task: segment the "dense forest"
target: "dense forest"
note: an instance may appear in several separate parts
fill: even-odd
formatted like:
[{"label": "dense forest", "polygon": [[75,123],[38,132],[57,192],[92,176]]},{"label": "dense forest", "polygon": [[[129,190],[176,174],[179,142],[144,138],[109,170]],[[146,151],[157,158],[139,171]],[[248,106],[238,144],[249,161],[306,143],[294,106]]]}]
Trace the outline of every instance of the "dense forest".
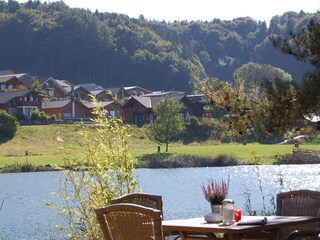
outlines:
[{"label": "dense forest", "polygon": [[190,92],[191,88],[189,82],[194,77],[200,78],[215,77],[228,81],[233,81],[233,72],[244,64],[251,62],[269,64],[282,69],[293,76],[294,81],[301,82],[303,74],[310,68],[306,63],[298,62],[293,58],[285,55],[279,50],[274,48],[268,38],[269,35],[274,34],[286,37],[290,31],[299,32],[312,19],[316,21],[320,18],[320,13],[288,12],[280,16],[273,16],[268,27],[266,22],[256,21],[248,17],[238,18],[231,21],[224,21],[214,18],[210,21],[177,21],[171,22],[150,20],[146,19],[141,15],[138,19],[130,18],[126,15],[113,13],[92,12],[86,9],[70,8],[62,1],[48,3],[30,0],[21,4],[12,0],[4,1],[0,0],[0,70],[11,69],[17,73],[26,72],[34,75],[45,76],[52,76],[59,79],[65,79],[75,83],[94,82],[106,88],[133,85],[139,85],[152,90],[182,90]]}]

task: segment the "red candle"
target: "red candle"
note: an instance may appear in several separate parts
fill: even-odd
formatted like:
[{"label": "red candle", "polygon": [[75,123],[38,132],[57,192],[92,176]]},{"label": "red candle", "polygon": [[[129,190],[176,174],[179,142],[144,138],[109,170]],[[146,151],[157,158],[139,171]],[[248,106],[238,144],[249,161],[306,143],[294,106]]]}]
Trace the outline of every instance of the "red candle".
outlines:
[{"label": "red candle", "polygon": [[239,209],[235,209],[234,212],[234,218],[235,222],[239,222],[241,219],[241,210]]}]

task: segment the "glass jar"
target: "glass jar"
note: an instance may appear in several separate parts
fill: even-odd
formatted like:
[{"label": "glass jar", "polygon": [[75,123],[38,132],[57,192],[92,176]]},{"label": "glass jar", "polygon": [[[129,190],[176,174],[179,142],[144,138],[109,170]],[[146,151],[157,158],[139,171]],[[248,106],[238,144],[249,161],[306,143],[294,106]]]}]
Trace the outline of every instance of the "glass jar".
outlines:
[{"label": "glass jar", "polygon": [[223,225],[230,225],[234,224],[234,201],[231,199],[226,199],[222,201],[223,217]]}]

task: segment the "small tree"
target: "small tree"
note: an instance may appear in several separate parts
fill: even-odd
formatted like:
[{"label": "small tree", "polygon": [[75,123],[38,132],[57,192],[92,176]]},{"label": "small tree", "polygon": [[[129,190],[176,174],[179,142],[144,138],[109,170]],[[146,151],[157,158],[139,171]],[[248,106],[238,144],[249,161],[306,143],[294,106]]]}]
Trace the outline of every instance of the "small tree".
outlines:
[{"label": "small tree", "polygon": [[180,103],[171,98],[166,98],[161,100],[158,105],[154,108],[154,112],[156,116],[156,120],[152,127],[153,132],[155,140],[161,143],[166,143],[166,152],[168,152],[168,146],[171,141],[186,129],[182,117],[180,113],[182,107]]},{"label": "small tree", "polygon": [[37,91],[41,91],[42,89],[42,87],[39,81],[39,80],[36,79],[32,85],[32,89],[33,89]]},{"label": "small tree", "polygon": [[[129,138],[128,127],[119,119],[106,117],[106,113],[100,105],[93,98],[93,102],[98,107],[92,112],[97,116],[91,120],[95,123],[93,127],[85,124],[81,124],[80,137],[80,143],[84,153],[80,156],[76,156],[65,147],[63,148],[65,165],[68,166],[64,176],[61,178],[62,190],[56,194],[63,199],[63,203],[61,207],[53,203],[49,203],[52,207],[57,208],[67,223],[59,228],[62,230],[67,231],[69,239],[90,239],[94,240],[103,239],[103,235],[101,231],[95,215],[94,209],[110,205],[110,200],[121,195],[135,191],[137,184],[133,171],[134,171],[135,159],[129,154],[128,145]],[[59,140],[62,144],[64,139],[60,136]]]},{"label": "small tree", "polygon": [[16,133],[18,124],[17,119],[13,116],[4,111],[0,111],[0,140],[4,140],[11,139],[15,134]]}]

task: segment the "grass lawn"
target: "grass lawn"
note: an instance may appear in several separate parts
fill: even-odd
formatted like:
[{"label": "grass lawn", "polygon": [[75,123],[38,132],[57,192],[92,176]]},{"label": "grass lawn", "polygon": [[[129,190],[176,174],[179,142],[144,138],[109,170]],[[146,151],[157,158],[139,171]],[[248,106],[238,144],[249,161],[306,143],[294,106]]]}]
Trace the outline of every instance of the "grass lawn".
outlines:
[{"label": "grass lawn", "polygon": [[224,155],[236,158],[242,160],[249,160],[252,156],[253,152],[257,157],[266,156],[273,156],[277,154],[287,154],[292,152],[292,145],[276,145],[254,144],[245,144],[247,145],[239,144],[219,144],[221,145],[205,146],[201,146],[179,147],[175,147],[171,150],[177,153],[182,154],[195,155],[203,157],[216,157],[220,155]]},{"label": "grass lawn", "polygon": [[[18,163],[23,164],[27,162],[36,166],[41,165],[62,165],[63,162],[57,139],[57,137],[62,135],[64,139],[64,144],[68,146],[72,149],[72,153],[77,154],[81,153],[81,148],[79,144],[79,136],[76,134],[80,127],[73,125],[47,125],[45,126],[20,126],[14,138],[8,142],[0,144],[0,168],[6,165],[14,164]],[[244,163],[251,163],[252,153],[259,157],[271,157],[277,155],[288,154],[292,152],[293,148],[292,144],[283,145],[271,144],[226,144],[206,143],[202,145],[195,143],[187,145],[176,143],[169,145],[170,155],[190,155],[198,157],[214,158],[218,156],[226,156],[241,160]],[[131,152],[134,156],[139,157],[150,154],[156,155],[157,151],[157,144],[150,141],[146,136],[145,132],[141,129],[136,128],[131,130],[132,132],[129,146]],[[301,144],[300,147],[304,149],[320,150],[320,144]],[[270,164],[276,159],[274,158],[263,159],[261,163]],[[161,153],[164,152],[165,146],[161,146]],[[25,152],[27,149],[29,154],[26,159]]]}]

